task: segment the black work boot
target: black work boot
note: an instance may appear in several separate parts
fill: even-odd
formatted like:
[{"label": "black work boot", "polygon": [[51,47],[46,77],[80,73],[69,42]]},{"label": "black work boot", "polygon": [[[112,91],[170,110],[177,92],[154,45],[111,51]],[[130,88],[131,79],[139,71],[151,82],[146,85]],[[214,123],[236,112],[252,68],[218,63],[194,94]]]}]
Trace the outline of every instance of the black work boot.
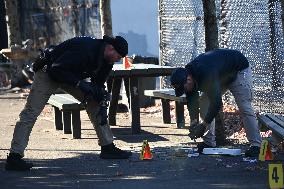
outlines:
[{"label": "black work boot", "polygon": [[33,164],[31,163],[29,163],[23,160],[21,155],[17,153],[10,153],[7,157],[7,158],[5,166],[5,170],[21,171],[25,171],[30,170],[33,166]]},{"label": "black work boot", "polygon": [[101,146],[101,151],[100,158],[103,159],[128,159],[132,154],[132,152],[124,151],[118,148],[112,143],[111,144],[103,146]]}]

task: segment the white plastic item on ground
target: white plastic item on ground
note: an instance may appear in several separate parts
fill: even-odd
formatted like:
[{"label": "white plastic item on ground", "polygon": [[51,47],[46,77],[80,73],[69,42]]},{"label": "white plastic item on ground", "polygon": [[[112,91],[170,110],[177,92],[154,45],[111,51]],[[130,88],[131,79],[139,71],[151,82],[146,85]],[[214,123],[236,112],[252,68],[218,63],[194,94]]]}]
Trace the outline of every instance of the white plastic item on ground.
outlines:
[{"label": "white plastic item on ground", "polygon": [[204,148],[203,150],[203,154],[214,155],[227,155],[236,156],[241,155],[241,149],[237,149],[221,148]]}]

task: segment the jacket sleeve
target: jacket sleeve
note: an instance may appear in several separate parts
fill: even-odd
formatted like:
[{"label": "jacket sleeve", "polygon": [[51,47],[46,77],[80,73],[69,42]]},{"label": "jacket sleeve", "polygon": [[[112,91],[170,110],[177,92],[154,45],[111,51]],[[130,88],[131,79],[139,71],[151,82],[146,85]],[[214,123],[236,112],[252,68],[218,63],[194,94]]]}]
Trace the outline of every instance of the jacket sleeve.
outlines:
[{"label": "jacket sleeve", "polygon": [[104,62],[103,64],[103,68],[102,65],[95,74],[94,72],[91,76],[91,81],[97,85],[102,86],[103,86],[106,81],[107,80],[110,73],[113,67],[113,64],[107,63],[109,62]]},{"label": "jacket sleeve", "polygon": [[199,95],[198,91],[195,91],[189,95],[186,96],[188,102],[187,103],[187,107],[189,112],[190,118],[191,121],[195,120],[199,121]]},{"label": "jacket sleeve", "polygon": [[209,101],[209,105],[207,113],[204,119],[205,122],[207,123],[211,123],[215,117],[216,117],[222,106],[222,96],[220,82],[218,79],[214,78],[213,80],[213,77],[210,83],[211,83],[207,91],[205,92],[208,97]]},{"label": "jacket sleeve", "polygon": [[51,78],[56,81],[72,85],[72,86],[76,86],[76,85],[82,78],[80,77],[80,73],[83,73],[86,68],[85,67],[85,63],[88,61],[86,56],[82,56],[82,54],[78,52],[67,51],[64,53],[53,62],[51,66],[48,70],[48,73]]}]

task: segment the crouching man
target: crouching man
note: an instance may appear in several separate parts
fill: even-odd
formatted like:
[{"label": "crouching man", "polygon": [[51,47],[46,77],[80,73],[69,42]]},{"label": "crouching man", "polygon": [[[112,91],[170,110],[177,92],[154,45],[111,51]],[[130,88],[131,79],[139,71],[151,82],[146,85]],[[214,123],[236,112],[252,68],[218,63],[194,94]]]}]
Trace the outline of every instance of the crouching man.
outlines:
[{"label": "crouching man", "polygon": [[[191,121],[190,132],[189,136],[193,139],[203,137],[203,142],[198,145],[198,150],[201,154],[204,148],[214,147],[216,146],[215,135],[215,123],[214,119],[222,107],[222,94],[228,89],[233,95],[241,115],[248,140],[250,143],[250,148],[246,150],[245,155],[249,157],[257,157],[259,154],[261,142],[261,138],[254,109],[252,107],[252,73],[247,58],[241,53],[239,51],[226,49],[217,49],[200,55],[197,57],[183,68],[179,68],[172,73],[171,80],[171,84],[175,89],[176,96],[180,96],[185,93],[188,101],[188,108]],[[200,107],[200,116],[203,122],[199,123],[199,105]],[[201,97],[199,97],[199,92],[201,93]]]}]

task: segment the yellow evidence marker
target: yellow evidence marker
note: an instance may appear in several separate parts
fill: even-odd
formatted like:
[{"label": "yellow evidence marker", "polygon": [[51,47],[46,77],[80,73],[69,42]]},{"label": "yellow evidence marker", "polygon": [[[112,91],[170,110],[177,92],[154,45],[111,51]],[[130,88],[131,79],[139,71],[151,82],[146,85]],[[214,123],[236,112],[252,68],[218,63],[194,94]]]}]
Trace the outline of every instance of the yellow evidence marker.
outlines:
[{"label": "yellow evidence marker", "polygon": [[278,189],[283,188],[283,169],[282,164],[269,164],[269,185],[271,189]]},{"label": "yellow evidence marker", "polygon": [[270,145],[268,141],[267,140],[263,140],[261,146],[259,155],[259,159],[260,161],[271,160],[273,159],[273,154],[272,154]]}]

